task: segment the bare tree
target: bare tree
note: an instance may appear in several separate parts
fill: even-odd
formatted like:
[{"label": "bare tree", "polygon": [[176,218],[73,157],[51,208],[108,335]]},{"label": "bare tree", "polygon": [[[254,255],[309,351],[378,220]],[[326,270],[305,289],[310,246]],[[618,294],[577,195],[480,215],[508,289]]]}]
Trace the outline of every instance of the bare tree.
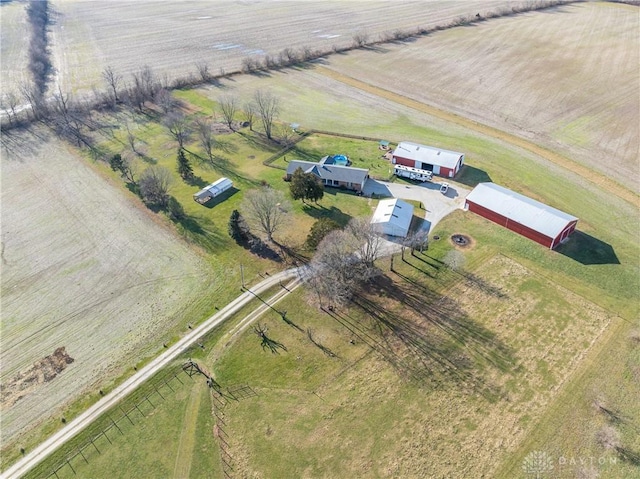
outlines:
[{"label": "bare tree", "polygon": [[404,253],[406,248],[410,248],[411,254],[414,254],[415,250],[419,250],[421,252],[428,248],[428,231],[422,229],[417,231],[409,233],[403,240],[401,244],[402,248],[402,259],[404,259]]},{"label": "bare tree", "polygon": [[150,67],[148,66],[143,66],[139,71],[132,73],[132,83],[129,88],[129,95],[131,100],[134,104],[141,111],[143,110],[145,102],[149,101],[153,101],[154,97],[161,87],[160,83]]},{"label": "bare tree", "polygon": [[278,140],[282,146],[289,146],[293,144],[296,137],[298,136],[294,130],[292,129],[290,125],[282,124],[277,129],[277,134]]},{"label": "bare tree", "polygon": [[166,114],[173,110],[176,105],[176,101],[171,92],[171,91],[165,88],[161,88],[156,94],[154,98],[155,103],[160,107],[164,114]]},{"label": "bare tree", "polygon": [[218,99],[219,106],[222,112],[223,118],[226,124],[233,130],[233,123],[236,113],[238,109],[239,102],[237,97],[228,95],[226,95]]},{"label": "bare tree", "polygon": [[349,234],[341,230],[335,230],[326,235],[320,244],[308,268],[305,280],[317,296],[321,307],[323,306],[323,298],[330,305],[342,305],[347,303],[361,279],[358,266],[360,261],[352,250]]},{"label": "bare tree", "polygon": [[210,162],[213,163],[214,159],[213,150],[215,146],[215,139],[213,135],[212,124],[211,120],[202,118],[196,120],[196,129],[199,143],[202,148],[207,156]]},{"label": "bare tree", "polygon": [[374,262],[379,256],[382,239],[375,227],[371,225],[367,218],[356,218],[350,222],[344,230],[335,230],[327,234],[318,246],[317,251],[310,264],[305,280],[318,297],[321,307],[323,298],[331,305],[338,305],[345,304],[352,296],[359,286],[379,274],[379,270],[375,267]]},{"label": "bare tree", "polygon": [[136,168],[134,163],[129,159],[118,154],[112,156],[109,160],[109,164],[113,171],[118,171],[125,180],[126,181],[134,185],[136,184],[135,175],[136,177]]},{"label": "bare tree", "polygon": [[262,123],[267,138],[271,140],[272,136],[273,123],[279,111],[279,99],[270,92],[262,90],[257,90],[254,95],[254,105],[255,103],[257,113]]},{"label": "bare tree", "polygon": [[368,43],[369,39],[369,37],[368,33],[364,32],[357,32],[353,37],[353,46],[357,48],[360,48],[364,46]]},{"label": "bare tree", "polygon": [[346,230],[350,237],[351,246],[365,266],[369,267],[373,267],[375,260],[379,257],[383,241],[378,227],[370,223],[369,218],[354,218],[347,225]]},{"label": "bare tree", "polygon": [[33,116],[35,120],[41,119],[46,113],[46,105],[43,100],[36,85],[31,82],[24,82],[19,85],[20,92],[23,98],[28,104]]},{"label": "bare tree", "polygon": [[182,113],[174,112],[166,116],[164,124],[173,139],[177,142],[179,149],[184,149],[184,144],[190,139],[191,133],[191,128],[188,121]]},{"label": "bare tree", "polygon": [[267,186],[258,189],[247,191],[241,207],[243,214],[250,226],[264,233],[268,241],[273,242],[273,234],[287,222],[290,206],[283,193]]},{"label": "bare tree", "polygon": [[57,90],[53,95],[53,102],[49,119],[57,134],[68,139],[74,139],[79,147],[88,143],[82,132],[85,123],[84,119],[91,108],[87,105],[73,100],[70,94],[64,92],[59,84]]},{"label": "bare tree", "polygon": [[129,125],[128,121],[125,121],[124,126],[125,124],[126,134],[126,139],[129,146],[134,153],[138,155],[142,154],[137,150],[136,145],[136,138],[134,134]]},{"label": "bare tree", "polygon": [[244,121],[248,124],[250,131],[253,131],[253,125],[255,120],[256,114],[256,105],[252,102],[246,102],[243,109]]},{"label": "bare tree", "polygon": [[596,437],[597,442],[606,449],[611,450],[619,451],[621,448],[621,442],[619,433],[613,426],[609,425],[605,425],[597,432]]},{"label": "bare tree", "polygon": [[119,102],[118,91],[120,87],[122,79],[121,75],[117,74],[112,66],[107,66],[102,73],[102,77],[110,90],[111,97],[112,103],[114,107]]},{"label": "bare tree", "polygon": [[170,198],[169,191],[173,181],[171,172],[166,168],[154,165],[146,169],[142,174],[139,181],[140,193],[145,203],[163,208],[167,206]]},{"label": "bare tree", "polygon": [[14,125],[18,121],[16,108],[19,106],[19,98],[13,90],[10,90],[2,96],[1,107],[5,112],[9,121],[10,125]]},{"label": "bare tree", "polygon": [[207,82],[211,80],[212,76],[209,70],[209,65],[204,61],[199,61],[195,63],[197,71],[200,76],[200,77],[203,82]]}]

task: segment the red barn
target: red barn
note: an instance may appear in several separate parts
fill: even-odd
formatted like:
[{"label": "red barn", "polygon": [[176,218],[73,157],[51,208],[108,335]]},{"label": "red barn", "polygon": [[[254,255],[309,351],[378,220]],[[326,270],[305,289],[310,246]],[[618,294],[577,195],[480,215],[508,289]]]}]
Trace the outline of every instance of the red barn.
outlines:
[{"label": "red barn", "polygon": [[422,170],[426,170],[443,177],[452,178],[456,175],[464,163],[464,154],[409,142],[401,142],[394,150],[392,156],[392,163]]},{"label": "red barn", "polygon": [[479,183],[466,198],[466,207],[471,211],[524,236],[552,249],[568,239],[569,235],[575,230],[578,218],[493,183]]}]

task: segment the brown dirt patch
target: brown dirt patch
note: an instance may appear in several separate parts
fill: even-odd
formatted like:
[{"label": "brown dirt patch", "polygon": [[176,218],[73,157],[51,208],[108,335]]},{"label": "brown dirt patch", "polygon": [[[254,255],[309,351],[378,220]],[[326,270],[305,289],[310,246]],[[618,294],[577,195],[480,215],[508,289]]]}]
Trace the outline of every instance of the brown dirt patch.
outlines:
[{"label": "brown dirt patch", "polygon": [[475,247],[476,243],[475,239],[467,235],[462,234],[458,233],[454,233],[456,234],[451,235],[450,240],[455,247],[461,249],[471,249]]},{"label": "brown dirt patch", "polygon": [[4,384],[0,393],[0,409],[4,409],[11,406],[42,384],[51,381],[63,371],[70,364],[74,362],[74,359],[68,355],[64,346],[56,349],[53,354],[47,356],[36,362],[29,368],[21,372],[9,380]]}]

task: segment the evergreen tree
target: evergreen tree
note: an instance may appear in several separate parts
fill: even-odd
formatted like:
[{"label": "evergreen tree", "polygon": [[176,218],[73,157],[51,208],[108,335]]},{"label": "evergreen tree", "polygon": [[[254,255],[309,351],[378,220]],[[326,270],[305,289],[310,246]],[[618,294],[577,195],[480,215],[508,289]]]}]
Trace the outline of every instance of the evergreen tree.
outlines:
[{"label": "evergreen tree", "polygon": [[320,243],[331,231],[335,230],[340,229],[340,225],[335,221],[329,218],[324,217],[317,220],[312,226],[306,240],[306,245],[311,249],[315,250]]},{"label": "evergreen tree", "polygon": [[324,192],[324,188],[320,179],[312,173],[304,173],[299,167],[293,174],[291,179],[290,190],[291,195],[294,200],[300,199],[304,202],[308,200],[315,202],[323,198]]},{"label": "evergreen tree", "polygon": [[305,176],[305,198],[316,203],[323,198],[324,192],[324,187],[321,181],[318,177],[311,173],[307,173]]},{"label": "evergreen tree", "polygon": [[180,148],[178,151],[177,164],[178,162],[178,172],[183,179],[186,180],[192,179],[194,175],[193,170],[184,152],[184,149]]},{"label": "evergreen tree", "polygon": [[296,200],[301,199],[304,203],[305,197],[305,180],[304,173],[301,168],[297,168],[294,172],[291,179],[290,186],[290,192],[293,199]]},{"label": "evergreen tree", "polygon": [[119,154],[115,154],[110,158],[109,163],[113,171],[119,171],[124,179],[135,185],[135,181],[133,172],[130,163]]},{"label": "evergreen tree", "polygon": [[245,222],[238,210],[233,210],[230,216],[228,224],[228,232],[231,237],[238,243],[242,243],[246,241],[248,237],[249,232]]}]

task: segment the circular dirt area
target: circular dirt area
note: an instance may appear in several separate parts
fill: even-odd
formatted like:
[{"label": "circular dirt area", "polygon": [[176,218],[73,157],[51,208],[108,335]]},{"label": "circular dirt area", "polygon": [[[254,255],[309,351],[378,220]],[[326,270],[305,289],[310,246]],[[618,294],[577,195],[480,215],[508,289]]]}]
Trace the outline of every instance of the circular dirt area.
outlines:
[{"label": "circular dirt area", "polygon": [[468,236],[461,234],[454,234],[451,236],[451,240],[455,246],[457,246],[461,248],[467,248],[471,246],[475,243],[473,239]]}]

